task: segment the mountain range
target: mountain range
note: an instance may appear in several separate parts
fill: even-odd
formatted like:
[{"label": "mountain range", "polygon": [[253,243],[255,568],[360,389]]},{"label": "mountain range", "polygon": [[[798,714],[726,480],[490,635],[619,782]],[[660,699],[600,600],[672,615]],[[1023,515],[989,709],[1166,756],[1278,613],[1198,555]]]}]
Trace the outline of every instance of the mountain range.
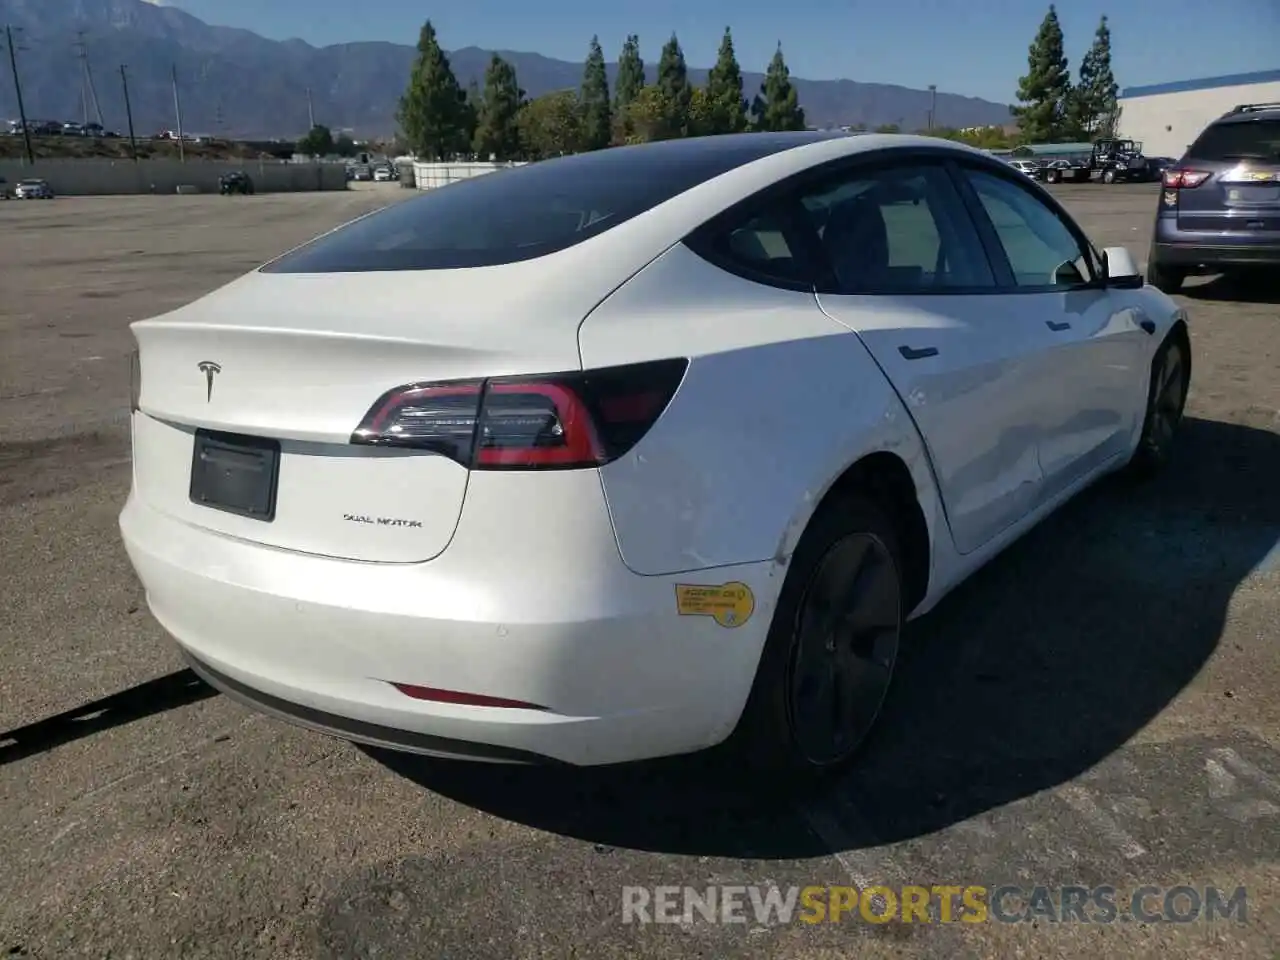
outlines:
[{"label": "mountain range", "polygon": [[[136,130],[139,136],[176,127],[173,76],[176,72],[184,132],[243,138],[296,138],[307,130],[312,114],[317,122],[359,137],[387,136],[395,131],[395,111],[416,54],[414,47],[386,42],[365,42],[316,47],[300,40],[272,41],[247,30],[210,25],[177,8],[135,0],[0,0],[0,24],[12,24],[26,116],[33,120],[96,120],[95,97],[105,126],[125,132],[125,83]],[[899,124],[905,131],[926,127],[933,93],[900,86],[840,80],[793,79],[811,126]],[[514,65],[521,85],[530,97],[580,85],[583,64],[552,59],[533,52],[496,51]],[[956,127],[1006,124],[1011,120],[1008,105],[937,91],[937,125]],[[492,52],[471,46],[448,53],[460,83],[481,82]],[[18,117],[18,105],[7,69],[0,72],[0,116]],[[748,99],[760,88],[762,74],[743,71]],[[705,84],[707,69],[689,68],[691,82]],[[654,80],[656,50],[646,68]],[[590,30],[583,39],[584,57]]]}]

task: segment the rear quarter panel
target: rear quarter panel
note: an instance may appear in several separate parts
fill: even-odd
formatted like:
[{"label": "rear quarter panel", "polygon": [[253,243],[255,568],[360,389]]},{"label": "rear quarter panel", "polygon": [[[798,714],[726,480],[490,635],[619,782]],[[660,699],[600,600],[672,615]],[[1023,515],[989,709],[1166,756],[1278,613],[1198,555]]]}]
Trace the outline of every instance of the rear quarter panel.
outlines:
[{"label": "rear quarter panel", "polygon": [[660,575],[775,559],[782,567],[822,497],[848,466],[870,452],[887,451],[898,455],[911,470],[932,535],[938,507],[923,447],[906,410],[856,335],[823,314],[811,293],[779,290],[727,274],[678,243],[604,301],[584,322],[579,334],[583,365],[587,368],[679,356],[691,358],[690,370],[669,407],[631,453],[599,471],[623,561],[637,574]]}]

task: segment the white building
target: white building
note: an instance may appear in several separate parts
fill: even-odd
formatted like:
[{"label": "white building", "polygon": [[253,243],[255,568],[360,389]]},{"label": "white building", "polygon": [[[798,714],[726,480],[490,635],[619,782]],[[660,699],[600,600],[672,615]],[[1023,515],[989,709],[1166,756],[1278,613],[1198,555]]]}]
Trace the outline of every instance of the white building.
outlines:
[{"label": "white building", "polygon": [[1239,104],[1280,102],[1280,69],[1262,72],[1125,88],[1120,95],[1119,136],[1143,142],[1143,153],[1148,157],[1163,156],[1179,158],[1207,125]]}]

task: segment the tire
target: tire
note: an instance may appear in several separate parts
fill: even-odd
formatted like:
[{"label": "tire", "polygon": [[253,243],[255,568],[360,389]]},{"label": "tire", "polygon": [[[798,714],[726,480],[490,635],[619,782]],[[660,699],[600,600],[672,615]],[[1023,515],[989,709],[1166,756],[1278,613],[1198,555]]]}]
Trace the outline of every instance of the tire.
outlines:
[{"label": "tire", "polygon": [[1102,175],[1102,179],[1105,184],[1113,184],[1116,180],[1116,171],[1110,168],[1105,170]]},{"label": "tire", "polygon": [[1147,282],[1164,293],[1169,294],[1177,293],[1182,287],[1187,275],[1185,269],[1163,265],[1153,259],[1149,261],[1147,272]]},{"label": "tire", "polygon": [[1055,170],[1047,172],[1045,178],[1047,183],[1059,183],[1061,178],[1061,173]]},{"label": "tire", "polygon": [[[789,791],[817,785],[850,766],[873,729],[891,682],[904,620],[901,552],[893,517],[871,499],[855,495],[825,505],[812,519],[792,557],[743,715],[727,744],[737,771],[753,774],[755,783],[773,784]],[[860,601],[828,606],[828,593],[838,601],[846,601],[856,592]]]},{"label": "tire", "polygon": [[1128,467],[1128,473],[1136,478],[1145,479],[1160,471],[1168,463],[1174,438],[1183,416],[1190,379],[1191,361],[1187,341],[1175,332],[1170,334],[1153,357],[1144,422],[1138,445]]}]

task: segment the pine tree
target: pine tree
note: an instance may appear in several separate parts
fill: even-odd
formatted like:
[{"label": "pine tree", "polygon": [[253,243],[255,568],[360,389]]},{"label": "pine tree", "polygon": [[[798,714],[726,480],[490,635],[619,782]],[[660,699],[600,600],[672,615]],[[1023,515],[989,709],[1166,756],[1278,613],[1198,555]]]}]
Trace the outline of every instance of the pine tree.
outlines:
[{"label": "pine tree", "polygon": [[505,161],[516,159],[520,154],[520,135],[517,121],[524,98],[524,91],[520,89],[514,66],[494,53],[486,72],[484,89],[479,106],[474,142],[474,150],[479,159]]},{"label": "pine tree", "polygon": [[464,96],[464,113],[463,124],[466,143],[473,145],[478,124],[482,100],[482,92],[477,82],[474,78],[469,81]]},{"label": "pine tree", "polygon": [[645,86],[645,67],[640,55],[638,35],[627,35],[619,57],[615,83],[613,115],[616,128],[615,139],[621,142],[631,142],[634,133],[629,116],[629,107]]},{"label": "pine tree", "polygon": [[755,98],[752,108],[755,129],[762,131],[792,131],[805,129],[805,117],[803,109],[799,107],[797,92],[792,84],[779,42],[767,70],[759,95]]},{"label": "pine tree", "polygon": [[1078,83],[1073,91],[1071,102],[1070,121],[1077,137],[1113,136],[1118,103],[1118,88],[1111,65],[1111,39],[1107,16],[1102,16],[1092,44],[1081,63]]},{"label": "pine tree", "polygon": [[417,56],[406,90],[400,101],[398,119],[401,130],[411,150],[425,158],[445,160],[467,149],[467,113],[465,96],[438,41],[435,29],[428,19],[421,28]]},{"label": "pine tree", "polygon": [[582,134],[585,149],[594,150],[608,147],[612,139],[612,119],[606,68],[603,52],[597,36],[593,36],[588,56],[585,62],[581,96],[584,114]]},{"label": "pine tree", "polygon": [[734,133],[747,129],[747,105],[743,95],[743,79],[734,48],[730,28],[726,26],[720,46],[717,61],[709,73],[706,91],[709,133],[721,134]]},{"label": "pine tree", "polygon": [[668,126],[675,136],[686,136],[689,128],[692,88],[688,79],[686,63],[677,36],[673,33],[662,50],[657,70],[657,86],[665,98],[669,106]]},{"label": "pine tree", "polygon": [[639,39],[637,35],[629,35],[624,43],[619,59],[615,84],[615,98],[614,102],[615,112],[622,113],[645,86],[645,71],[639,48]]},{"label": "pine tree", "polygon": [[1062,30],[1055,7],[1052,3],[1029,49],[1028,61],[1029,73],[1019,80],[1018,98],[1023,105],[1012,108],[1023,137],[1030,142],[1054,142],[1066,132],[1068,110],[1072,99],[1072,91]]}]

